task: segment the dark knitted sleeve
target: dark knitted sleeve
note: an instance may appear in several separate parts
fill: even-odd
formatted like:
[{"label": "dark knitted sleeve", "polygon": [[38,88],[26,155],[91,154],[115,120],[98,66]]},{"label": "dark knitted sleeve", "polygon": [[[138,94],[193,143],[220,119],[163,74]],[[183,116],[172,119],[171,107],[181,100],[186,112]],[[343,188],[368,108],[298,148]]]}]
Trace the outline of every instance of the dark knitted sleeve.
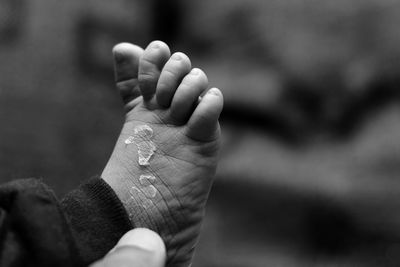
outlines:
[{"label": "dark knitted sleeve", "polygon": [[89,180],[78,188],[67,195],[60,204],[52,190],[39,180],[33,179],[16,180],[6,184],[0,185],[0,266],[4,267],[55,266],[61,267],[80,266],[86,266],[90,263],[104,256],[131,227],[128,217],[121,203],[111,188],[100,177]]},{"label": "dark knitted sleeve", "polygon": [[25,179],[23,180],[17,180],[0,186],[0,266],[4,267],[49,266],[79,266],[80,261],[78,257],[75,257],[77,251],[75,247],[69,227],[66,222],[62,213],[58,202],[52,191],[39,180],[33,179]]},{"label": "dark knitted sleeve", "polygon": [[118,241],[123,234],[132,229],[128,216],[122,204],[110,186],[100,178],[92,178],[75,190],[70,193],[62,200],[61,205],[69,226],[81,259],[83,264],[86,265],[104,256]]}]

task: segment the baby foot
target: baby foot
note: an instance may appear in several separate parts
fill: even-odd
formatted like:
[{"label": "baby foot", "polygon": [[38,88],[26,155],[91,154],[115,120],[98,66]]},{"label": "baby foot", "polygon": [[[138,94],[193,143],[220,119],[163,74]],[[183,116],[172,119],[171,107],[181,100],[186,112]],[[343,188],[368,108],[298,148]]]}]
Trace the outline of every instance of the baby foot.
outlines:
[{"label": "baby foot", "polygon": [[171,56],[167,44],[155,40],[144,51],[139,47],[126,43],[117,45],[114,49],[116,81],[127,111],[125,122],[113,153],[102,175],[103,179],[114,189],[127,210],[134,227],[147,227],[159,233],[163,238],[168,250],[168,266],[189,266],[199,232],[206,202],[216,169],[220,140],[220,130],[218,120],[223,104],[222,92],[215,88],[208,90],[208,79],[201,69],[192,69],[190,59],[184,53],[175,53]]}]

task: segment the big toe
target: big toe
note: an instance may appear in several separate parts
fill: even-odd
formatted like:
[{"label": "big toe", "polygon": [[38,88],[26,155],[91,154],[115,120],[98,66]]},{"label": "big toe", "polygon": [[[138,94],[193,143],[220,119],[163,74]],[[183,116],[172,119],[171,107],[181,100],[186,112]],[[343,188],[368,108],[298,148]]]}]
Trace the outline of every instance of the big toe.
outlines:
[{"label": "big toe", "polygon": [[125,104],[139,96],[140,94],[138,83],[138,72],[139,60],[143,53],[143,49],[141,47],[128,43],[121,43],[113,47],[114,66],[115,78],[117,88]]},{"label": "big toe", "polygon": [[202,141],[211,141],[217,139],[219,135],[219,125],[218,120],[223,108],[223,96],[220,90],[216,88],[211,88],[201,99],[199,103],[190,118],[187,124],[187,135],[191,138],[195,140]]}]

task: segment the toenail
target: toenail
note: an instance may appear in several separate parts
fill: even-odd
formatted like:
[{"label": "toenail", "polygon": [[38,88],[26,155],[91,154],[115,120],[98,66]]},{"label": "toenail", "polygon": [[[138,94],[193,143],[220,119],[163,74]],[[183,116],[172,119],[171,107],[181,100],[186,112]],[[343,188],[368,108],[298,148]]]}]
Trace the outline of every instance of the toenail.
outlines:
[{"label": "toenail", "polygon": [[191,74],[194,75],[199,75],[200,74],[200,70],[196,68],[195,68],[191,70]]},{"label": "toenail", "polygon": [[177,53],[176,53],[174,54],[173,54],[171,58],[174,60],[178,60],[177,61],[182,59],[181,55]]},{"label": "toenail", "polygon": [[217,89],[215,88],[210,88],[212,89],[208,90],[207,94],[211,94],[214,95],[219,96],[219,93]]},{"label": "toenail", "polygon": [[153,43],[152,43],[150,47],[153,49],[157,49],[161,47],[160,46],[159,43],[155,42]]}]

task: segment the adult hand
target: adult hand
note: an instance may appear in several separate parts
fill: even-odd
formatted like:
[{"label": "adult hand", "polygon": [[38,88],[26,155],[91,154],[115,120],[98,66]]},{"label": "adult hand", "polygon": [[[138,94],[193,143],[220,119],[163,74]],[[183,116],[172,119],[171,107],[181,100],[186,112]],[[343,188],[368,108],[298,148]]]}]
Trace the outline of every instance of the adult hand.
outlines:
[{"label": "adult hand", "polygon": [[164,267],[166,259],[166,248],[160,236],[154,232],[144,228],[138,228],[128,232],[122,237],[114,248],[102,259],[89,266],[91,267]]}]

